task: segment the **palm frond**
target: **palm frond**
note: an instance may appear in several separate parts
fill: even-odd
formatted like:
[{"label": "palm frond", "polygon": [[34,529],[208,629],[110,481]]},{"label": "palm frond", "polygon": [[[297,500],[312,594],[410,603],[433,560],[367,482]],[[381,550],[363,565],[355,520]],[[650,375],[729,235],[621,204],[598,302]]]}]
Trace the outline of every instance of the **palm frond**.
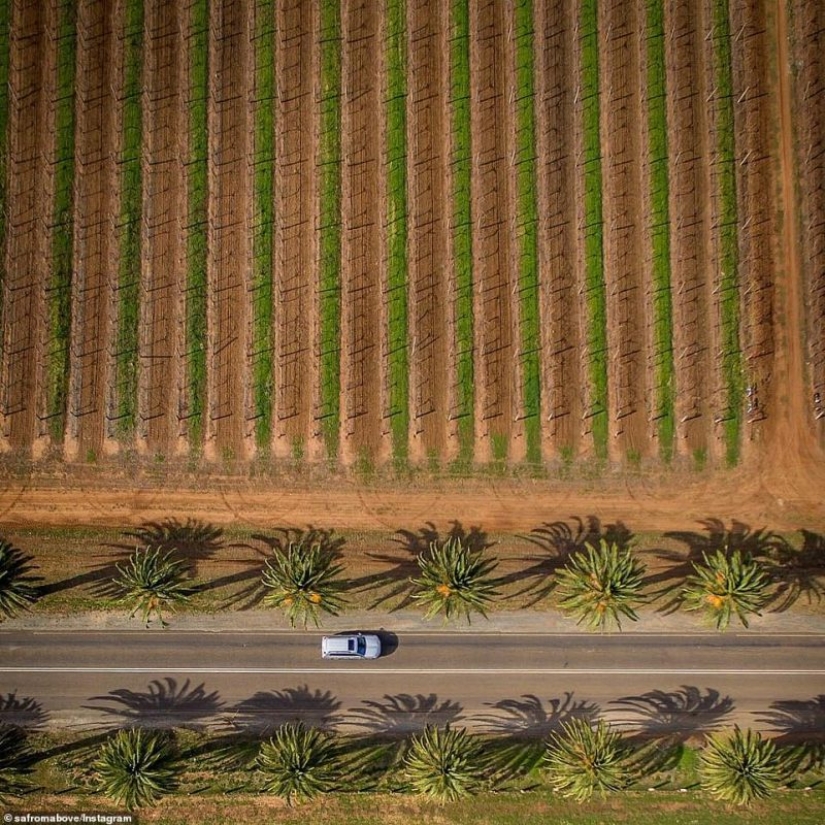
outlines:
[{"label": "palm frond", "polygon": [[267,559],[262,575],[262,583],[267,592],[262,601],[265,605],[284,609],[293,627],[300,622],[305,628],[311,619],[315,626],[319,625],[321,612],[336,616],[345,605],[346,600],[342,594],[346,585],[345,581],[337,578],[343,571],[343,565],[337,563],[335,554],[318,544],[307,545],[290,542],[285,549],[275,548],[271,558]]},{"label": "palm frond", "polygon": [[0,724],[0,803],[6,803],[9,797],[22,795],[30,786],[25,777],[28,770],[31,754],[26,739],[25,732],[16,726],[5,724]]},{"label": "palm frond", "polygon": [[7,541],[0,539],[0,619],[11,617],[20,611],[28,609],[40,597],[35,582],[40,581],[39,577],[27,575],[37,568],[31,564],[33,557],[27,555]]},{"label": "palm frond", "polygon": [[484,777],[481,742],[467,733],[465,729],[453,729],[448,725],[443,728],[428,725],[424,731],[411,738],[404,760],[404,775],[415,792],[443,801],[455,801],[477,792],[481,787]]},{"label": "palm frond", "polygon": [[470,623],[473,612],[486,617],[486,608],[498,596],[497,581],[492,574],[499,564],[495,557],[486,556],[484,550],[474,552],[464,545],[459,537],[441,543],[431,542],[428,553],[421,553],[416,559],[422,574],[411,583],[419,589],[411,597],[426,607],[425,615],[428,620],[442,611],[446,620],[462,615]]},{"label": "palm frond", "polygon": [[642,593],[645,566],[628,550],[602,539],[598,547],[586,543],[584,550],[573,554],[565,567],[558,574],[558,590],[562,609],[593,630],[604,630],[611,624],[621,629],[621,616],[636,622],[638,618],[634,608],[646,601]]}]

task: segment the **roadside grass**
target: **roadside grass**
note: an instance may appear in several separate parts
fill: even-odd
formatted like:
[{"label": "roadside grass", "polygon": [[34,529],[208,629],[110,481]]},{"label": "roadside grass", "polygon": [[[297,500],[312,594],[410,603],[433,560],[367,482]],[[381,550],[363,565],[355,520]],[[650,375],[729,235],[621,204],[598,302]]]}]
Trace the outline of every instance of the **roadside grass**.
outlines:
[{"label": "roadside grass", "polygon": [[338,457],[340,432],[340,386],[341,237],[341,0],[322,0],[320,8],[321,47],[320,64],[320,271],[319,295],[320,301],[320,408],[321,428],[328,459]]},{"label": "roadside grass", "polygon": [[205,399],[207,384],[207,294],[208,290],[207,261],[208,143],[209,63],[209,0],[193,0],[190,7],[191,23],[189,42],[190,64],[188,113],[189,117],[188,200],[188,227],[187,250],[188,266],[186,290],[186,348],[188,406],[187,415],[190,444],[197,450],[202,443],[204,431]]},{"label": "roadside grass", "polygon": [[527,463],[541,464],[540,316],[539,307],[538,221],[537,212],[534,58],[533,0],[518,0],[515,7],[516,107],[516,170],[517,192],[517,228],[519,247],[519,288],[524,417]]},{"label": "roadside grass", "polygon": [[138,340],[140,305],[141,251],[141,232],[143,189],[141,162],[143,134],[141,94],[142,96],[144,5],[143,0],[126,0],[124,38],[123,146],[121,154],[120,257],[118,278],[116,336],[116,433],[124,438],[134,432],[137,421]]},{"label": "roadside grass", "polygon": [[723,413],[726,464],[731,467],[739,462],[744,395],[743,370],[740,339],[740,303],[738,269],[738,218],[736,184],[732,50],[728,0],[715,0],[713,8],[717,125],[718,179],[720,206],[719,223],[719,285],[722,373],[726,394],[726,408]]},{"label": "roadside grass", "polygon": [[458,440],[458,456],[455,468],[469,468],[472,464],[474,452],[474,360],[473,269],[471,186],[472,165],[469,22],[469,0],[451,0],[450,79],[451,130],[453,141],[452,169],[453,177],[453,212],[452,233],[456,289],[454,313],[456,360],[456,409]]},{"label": "roadside grass", "polygon": [[54,442],[63,442],[69,378],[72,301],[74,206],[75,144],[76,38],[77,4],[72,0],[60,0],[59,9],[57,56],[57,77],[55,119],[54,208],[53,212],[51,277],[47,292],[49,329],[46,361],[46,411],[49,433]]},{"label": "roadside grass", "polygon": [[675,390],[673,347],[673,320],[670,261],[669,165],[667,121],[667,88],[665,62],[664,0],[647,0],[647,69],[648,123],[650,175],[650,229],[652,249],[653,313],[655,371],[654,401],[655,417],[661,459],[668,464],[673,456],[675,432],[674,398]]},{"label": "roadside grass", "polygon": [[387,91],[386,112],[387,211],[386,215],[388,262],[387,266],[389,409],[393,459],[402,466],[408,458],[409,410],[409,387],[407,245],[407,181],[406,108],[407,90],[406,79],[407,65],[406,42],[406,0],[387,0],[386,21]]},{"label": "roadside grass", "polygon": [[271,441],[273,376],[273,298],[272,279],[273,257],[273,180],[275,157],[275,122],[274,111],[275,87],[274,0],[256,0],[255,10],[254,57],[255,64],[254,93],[254,165],[253,188],[254,211],[253,232],[252,298],[253,397],[255,421],[255,439],[258,449],[266,451]]},{"label": "roadside grass", "polygon": [[[6,180],[8,157],[7,147],[9,124],[9,77],[11,0],[0,0],[0,329],[3,329],[4,319],[4,301],[6,277],[5,259],[6,241],[6,217],[7,213],[6,196]],[[4,336],[0,335],[0,362],[2,362],[4,342]]]},{"label": "roadside grass", "polygon": [[604,276],[602,187],[600,128],[598,31],[598,0],[583,0],[580,7],[581,85],[584,150],[584,203],[585,213],[584,246],[587,323],[586,339],[590,389],[590,417],[596,458],[602,460],[607,457],[608,425],[607,328],[606,294]]}]

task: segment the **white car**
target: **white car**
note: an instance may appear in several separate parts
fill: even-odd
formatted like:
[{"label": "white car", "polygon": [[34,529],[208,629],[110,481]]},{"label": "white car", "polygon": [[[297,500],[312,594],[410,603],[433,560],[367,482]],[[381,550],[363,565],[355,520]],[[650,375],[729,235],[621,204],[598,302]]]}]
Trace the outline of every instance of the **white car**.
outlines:
[{"label": "white car", "polygon": [[323,659],[377,659],[381,654],[381,642],[379,637],[373,634],[354,633],[332,636],[323,636],[321,647]]}]

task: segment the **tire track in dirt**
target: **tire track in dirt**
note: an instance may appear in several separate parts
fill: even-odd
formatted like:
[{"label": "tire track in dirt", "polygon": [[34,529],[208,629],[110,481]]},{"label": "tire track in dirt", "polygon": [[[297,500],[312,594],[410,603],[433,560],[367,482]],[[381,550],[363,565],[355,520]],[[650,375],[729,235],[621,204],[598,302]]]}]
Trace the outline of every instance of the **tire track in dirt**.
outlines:
[{"label": "tire track in dirt", "polygon": [[342,264],[341,458],[346,465],[362,456],[371,462],[385,456],[389,447],[389,425],[382,420],[385,360],[384,343],[386,337],[381,273],[383,222],[381,170],[382,121],[381,71],[383,48],[381,11],[376,0],[353,0],[342,5]]},{"label": "tire track in dirt", "polygon": [[576,48],[574,16],[570,3],[540,3],[536,3],[536,117],[540,274],[540,310],[541,314],[543,455],[577,450],[582,412],[581,363],[578,354],[582,345],[578,311],[579,299],[576,273],[583,269],[575,218],[577,198],[575,136],[580,130],[575,121],[574,86],[569,82],[575,63],[574,52]]},{"label": "tire track in dirt", "polygon": [[119,213],[119,177],[115,158],[119,156],[120,131],[121,41],[116,26],[123,13],[122,2],[101,3],[85,0],[78,7],[76,103],[77,123],[76,135],[72,301],[73,310],[67,427],[64,453],[67,460],[101,455],[106,434],[107,398],[112,379],[111,336],[115,334],[115,291],[118,281],[119,247],[115,215]]},{"label": "tire track in dirt", "polygon": [[251,437],[248,422],[248,371],[239,367],[246,364],[246,309],[248,301],[248,262],[251,258],[252,245],[248,222],[251,181],[248,161],[250,112],[246,91],[252,78],[251,45],[251,12],[247,0],[217,0],[210,5],[209,48],[210,81],[208,186],[208,229],[209,235],[207,259],[208,296],[207,407],[209,413],[206,424],[207,457],[231,459],[244,457]]},{"label": "tire track in dirt", "polygon": [[476,461],[507,458],[513,446],[513,438],[523,429],[513,422],[517,416],[516,403],[521,371],[513,336],[517,317],[513,290],[518,287],[513,268],[513,196],[510,171],[512,163],[514,127],[510,93],[514,88],[514,64],[508,57],[511,22],[505,15],[505,6],[492,0],[471,3],[470,15],[471,100],[472,104],[472,190],[476,383]]},{"label": "tire track in dirt", "polygon": [[295,0],[279,4],[277,15],[277,123],[275,232],[277,347],[274,450],[276,455],[289,456],[296,445],[306,443],[313,433],[313,411],[319,402],[316,392],[319,385],[318,361],[313,344],[318,335],[318,294],[309,275],[317,270],[319,253],[315,217],[319,186],[316,163],[318,148],[318,113],[314,104],[318,94],[318,66],[319,16],[315,5]]},{"label": "tire track in dirt", "polygon": [[643,120],[640,84],[640,28],[645,22],[638,17],[639,5],[621,0],[609,0],[600,7],[599,34],[602,162],[605,275],[607,302],[607,338],[610,355],[608,370],[610,415],[609,420],[609,456],[616,461],[632,451],[645,456],[649,451],[648,404],[652,391],[647,365],[644,271],[641,164]]},{"label": "tire track in dirt", "polygon": [[675,379],[677,390],[675,401],[677,453],[690,456],[707,449],[711,413],[708,401],[710,394],[710,356],[708,346],[708,334],[709,222],[707,190],[709,152],[705,117],[705,101],[708,91],[704,83],[701,18],[696,3],[691,0],[669,0],[666,9],[666,65],[668,88],[667,106],[670,162],[671,268],[673,286]]},{"label": "tire track in dirt", "polygon": [[454,278],[449,250],[449,207],[450,203],[449,144],[445,137],[449,132],[449,4],[435,0],[410,0],[408,7],[408,188],[410,193],[408,234],[411,347],[410,370],[412,418],[411,460],[422,461],[430,454],[448,456],[449,377],[455,374],[454,354],[450,346],[449,285]]},{"label": "tire track in dirt", "polygon": [[4,297],[2,387],[2,446],[39,457],[48,443],[45,434],[45,364],[48,319],[46,292],[51,260],[51,231],[54,190],[54,139],[58,8],[55,0],[14,0],[12,8],[9,80],[10,88],[10,110],[7,167],[8,172],[7,209],[6,287]]},{"label": "tire track in dirt", "polygon": [[184,161],[186,154],[186,125],[185,52],[183,36],[184,14],[176,5],[160,0],[147,0],[145,12],[145,42],[143,103],[144,123],[143,155],[144,207],[141,246],[142,254],[139,341],[140,363],[138,393],[138,448],[145,452],[167,455],[176,449],[180,408],[185,326],[185,213],[186,193]]}]

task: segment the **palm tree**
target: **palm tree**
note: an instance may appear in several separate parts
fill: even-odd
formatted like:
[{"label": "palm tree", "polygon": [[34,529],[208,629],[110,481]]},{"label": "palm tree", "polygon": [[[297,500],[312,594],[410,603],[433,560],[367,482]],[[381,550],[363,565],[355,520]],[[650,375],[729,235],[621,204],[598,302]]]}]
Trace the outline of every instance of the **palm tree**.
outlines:
[{"label": "palm tree", "polygon": [[39,581],[38,577],[28,576],[36,567],[30,563],[33,559],[7,541],[0,539],[0,619],[11,617],[21,610],[26,609],[40,597],[37,587],[32,584]]},{"label": "palm tree", "polygon": [[166,608],[170,609],[189,600],[194,591],[187,583],[189,573],[185,560],[174,560],[172,550],[164,554],[160,548],[147,547],[136,549],[125,567],[117,566],[119,575],[113,582],[120,594],[119,601],[135,604],[129,618],[140,612],[146,627],[150,625],[152,614],[156,614],[162,628],[169,624],[163,619],[162,610]]},{"label": "palm tree", "polygon": [[633,621],[638,619],[634,607],[647,601],[641,593],[645,568],[644,564],[634,557],[629,549],[622,549],[617,544],[601,539],[598,548],[590,544],[585,544],[584,550],[574,553],[559,574],[558,586],[563,609],[578,619],[579,624],[585,622],[592,630],[605,630],[610,623],[621,629],[621,615]]},{"label": "palm tree", "polygon": [[782,783],[786,773],[783,759],[779,755],[773,742],[762,739],[760,734],[749,730],[742,732],[737,726],[732,732],[712,735],[701,755],[699,767],[702,787],[717,799],[742,805],[766,797]]},{"label": "palm tree", "polygon": [[286,549],[274,548],[272,559],[268,559],[262,574],[262,584],[269,592],[263,598],[263,604],[284,609],[293,627],[300,621],[305,628],[310,620],[318,627],[321,612],[336,616],[346,603],[342,593],[346,585],[345,581],[336,578],[343,572],[343,565],[336,563],[336,555],[317,542],[307,547],[301,543],[289,542]]},{"label": "palm tree", "polygon": [[422,553],[416,558],[422,575],[411,582],[419,588],[411,597],[426,606],[426,619],[431,618],[443,611],[446,621],[456,616],[464,616],[470,623],[472,613],[476,612],[486,617],[485,607],[490,604],[499,593],[496,589],[497,581],[492,575],[499,562],[493,557],[485,557],[483,550],[474,552],[463,544],[460,538],[451,538],[443,543],[431,542],[428,553]]},{"label": "palm tree", "polygon": [[28,784],[23,777],[29,763],[30,754],[26,741],[25,732],[16,726],[5,724],[0,724],[0,803],[6,803],[9,796],[19,796],[27,789]]},{"label": "palm tree", "polygon": [[769,597],[767,590],[770,584],[770,576],[766,569],[748,554],[744,555],[738,550],[729,555],[718,549],[713,555],[703,554],[703,563],[693,563],[695,573],[688,577],[686,586],[682,592],[682,599],[689,610],[702,610],[713,620],[718,630],[726,630],[734,613],[744,626],[748,628],[748,614],[760,615],[759,610],[766,602]]},{"label": "palm tree", "polygon": [[139,728],[121,730],[110,736],[101,747],[99,755],[93,764],[98,789],[107,796],[130,809],[152,803],[162,795],[172,793],[176,787],[176,757],[171,736],[167,732],[151,731]]},{"label": "palm tree", "polygon": [[332,737],[328,734],[316,728],[306,728],[302,722],[283,724],[269,740],[262,745],[257,762],[258,767],[265,775],[264,790],[283,798],[290,804],[293,799],[303,800],[310,799],[320,794],[329,793],[336,789],[339,775],[338,752]]},{"label": "palm tree", "polygon": [[482,744],[463,729],[453,729],[448,725],[443,728],[428,725],[424,731],[411,738],[404,760],[404,773],[412,788],[418,793],[443,801],[455,801],[468,796],[480,789],[484,776],[482,761]]},{"label": "palm tree", "polygon": [[602,719],[594,726],[588,719],[576,718],[561,725],[561,731],[554,734],[549,743],[544,759],[550,770],[550,783],[554,790],[562,795],[581,801],[587,800],[596,792],[602,793],[624,789],[630,782],[629,760],[630,750],[619,732],[611,729]]}]

